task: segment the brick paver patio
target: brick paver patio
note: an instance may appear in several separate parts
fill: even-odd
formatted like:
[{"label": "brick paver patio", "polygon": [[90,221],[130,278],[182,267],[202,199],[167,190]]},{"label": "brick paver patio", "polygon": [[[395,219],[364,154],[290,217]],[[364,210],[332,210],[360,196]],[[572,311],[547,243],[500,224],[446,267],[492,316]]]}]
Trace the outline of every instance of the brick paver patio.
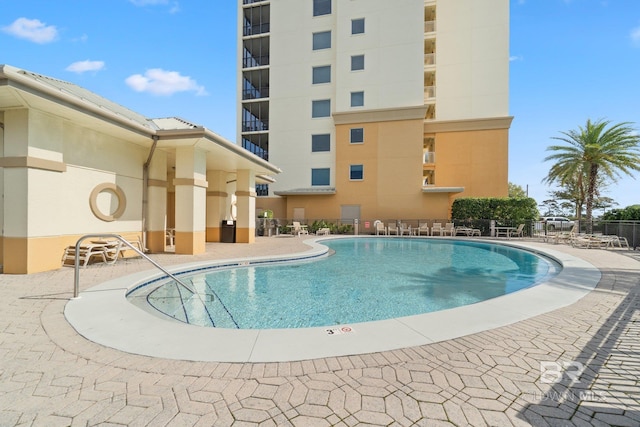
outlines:
[{"label": "brick paver patio", "polygon": [[[600,268],[603,274],[599,287],[574,305],[508,326],[444,342],[380,353],[292,362],[248,364],[176,361],[129,354],[97,345],[77,334],[64,318],[63,309],[73,290],[73,268],[31,275],[0,275],[0,426],[300,426],[413,425],[500,426],[639,426],[640,418],[640,253],[631,251],[580,249],[554,244],[553,249],[570,252]],[[306,249],[300,238],[259,238],[255,245],[208,244],[206,254],[190,257],[168,254],[152,256],[163,265],[210,259],[292,252]],[[141,259],[119,261],[113,266],[97,265],[81,270],[82,289],[116,277],[151,268]]]}]

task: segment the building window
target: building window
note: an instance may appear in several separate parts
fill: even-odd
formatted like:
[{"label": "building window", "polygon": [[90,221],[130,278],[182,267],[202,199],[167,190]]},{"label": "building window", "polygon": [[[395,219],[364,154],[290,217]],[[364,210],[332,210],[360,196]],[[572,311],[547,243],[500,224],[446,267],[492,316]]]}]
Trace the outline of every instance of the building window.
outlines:
[{"label": "building window", "polygon": [[269,192],[269,185],[267,184],[257,184],[255,185],[256,195],[259,196],[268,196]]},{"label": "building window", "polygon": [[331,14],[331,0],[313,0],[313,16],[319,16],[324,15]]},{"label": "building window", "polygon": [[330,151],[330,134],[319,134],[315,135],[312,135],[312,152],[326,152]]},{"label": "building window", "polygon": [[316,169],[312,169],[312,186],[325,186],[330,185],[330,168],[318,168]]},{"label": "building window", "polygon": [[351,92],[351,107],[360,107],[364,106],[364,93],[363,91],[359,91],[357,92]]},{"label": "building window", "polygon": [[363,143],[364,141],[364,129],[362,128],[351,128],[350,131],[350,143]]},{"label": "building window", "polygon": [[354,19],[350,22],[352,22],[352,28],[351,30],[352,34],[363,34],[365,31],[365,20],[364,18],[360,18],[358,19]]},{"label": "building window", "polygon": [[359,164],[360,165],[350,165],[350,180],[363,180],[363,165]]},{"label": "building window", "polygon": [[312,118],[330,117],[330,100],[313,100],[312,103]]},{"label": "building window", "polygon": [[313,50],[318,50],[331,48],[331,31],[326,31],[322,32],[313,33]]},{"label": "building window", "polygon": [[317,67],[313,67],[312,82],[313,84],[330,83],[331,79],[331,66],[319,66]]},{"label": "building window", "polygon": [[355,56],[351,56],[351,70],[354,71],[360,70],[364,70],[364,55],[353,55]]}]

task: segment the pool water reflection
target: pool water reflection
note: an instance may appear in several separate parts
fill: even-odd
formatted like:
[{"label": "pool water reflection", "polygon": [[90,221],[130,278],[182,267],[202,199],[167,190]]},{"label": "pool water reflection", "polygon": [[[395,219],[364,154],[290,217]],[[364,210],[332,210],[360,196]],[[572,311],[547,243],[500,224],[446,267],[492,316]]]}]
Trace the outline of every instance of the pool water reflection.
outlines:
[{"label": "pool water reflection", "polygon": [[559,272],[561,267],[552,260],[524,250],[502,245],[475,241],[435,239],[377,238],[323,239],[323,244],[335,251],[334,255],[313,261],[221,269],[182,278],[191,283],[197,294],[193,294],[172,282],[149,285],[139,288],[127,296],[130,301],[146,310],[183,322],[207,327],[253,329],[297,328],[357,323],[401,317],[447,309],[475,303],[524,289],[547,280]]}]

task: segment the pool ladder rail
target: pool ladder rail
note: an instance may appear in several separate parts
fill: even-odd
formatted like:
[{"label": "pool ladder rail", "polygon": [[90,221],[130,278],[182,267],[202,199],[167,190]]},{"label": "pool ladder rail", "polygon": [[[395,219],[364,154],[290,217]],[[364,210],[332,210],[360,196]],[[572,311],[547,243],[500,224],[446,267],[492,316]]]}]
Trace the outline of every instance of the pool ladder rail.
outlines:
[{"label": "pool ladder rail", "polygon": [[183,282],[145,254],[121,236],[117,234],[89,234],[81,237],[76,243],[75,247],[74,270],[74,288],[73,297],[74,299],[79,298],[79,271],[80,263],[79,261],[80,247],[83,241],[90,238],[95,239],[101,239],[110,238],[115,239],[127,246],[139,255],[145,259],[177,283],[192,293],[200,296],[194,289]]}]

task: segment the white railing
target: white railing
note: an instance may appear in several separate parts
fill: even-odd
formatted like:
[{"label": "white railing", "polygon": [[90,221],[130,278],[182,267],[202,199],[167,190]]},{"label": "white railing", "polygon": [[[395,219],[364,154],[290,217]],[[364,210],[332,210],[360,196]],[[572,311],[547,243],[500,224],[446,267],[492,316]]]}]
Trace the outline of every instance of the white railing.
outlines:
[{"label": "white railing", "polygon": [[425,21],[424,24],[424,32],[427,33],[435,32],[436,30],[436,22],[434,21]]},{"label": "white railing", "polygon": [[[92,238],[95,239],[115,239],[132,250],[145,259],[177,283],[200,298],[196,290],[186,284],[149,257],[131,243],[118,234],[87,234],[78,239],[75,246],[74,269],[74,285],[73,298],[75,299],[79,297],[79,291],[80,287],[79,282],[80,278],[79,273],[79,256],[81,243],[86,239]],[[120,253],[116,253],[116,258]]]},{"label": "white railing", "polygon": [[431,99],[436,97],[436,90],[435,86],[425,86],[424,89],[424,95],[425,99]]},{"label": "white railing", "polygon": [[427,164],[431,164],[435,163],[435,152],[428,151],[423,153],[423,163]]},{"label": "white railing", "polygon": [[426,66],[430,66],[435,65],[435,59],[436,61],[435,54],[436,53],[426,53],[428,54],[424,54],[424,65]]}]

